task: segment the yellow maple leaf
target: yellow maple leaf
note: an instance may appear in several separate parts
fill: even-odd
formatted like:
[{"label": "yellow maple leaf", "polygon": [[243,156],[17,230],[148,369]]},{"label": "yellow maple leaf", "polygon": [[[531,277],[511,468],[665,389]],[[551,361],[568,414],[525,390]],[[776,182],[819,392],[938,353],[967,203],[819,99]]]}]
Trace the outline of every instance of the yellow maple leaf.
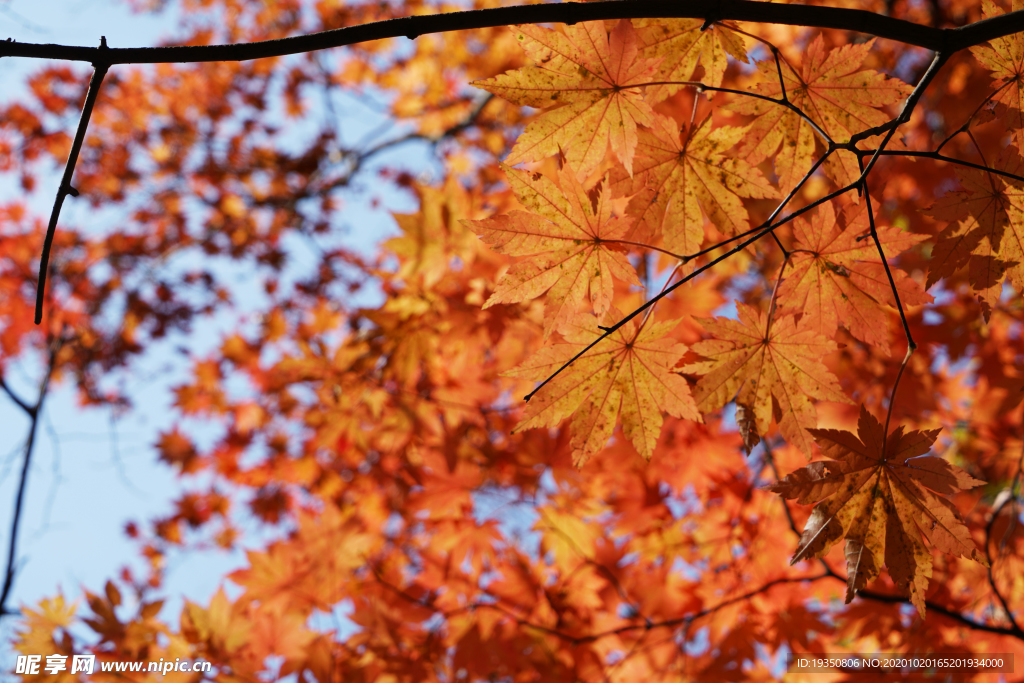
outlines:
[{"label": "yellow maple leaf", "polygon": [[[727,66],[727,57],[731,56],[744,63],[748,62],[744,37],[723,24],[714,24],[706,28],[702,19],[639,19],[633,21],[642,47],[639,55],[644,58],[663,58],[658,70],[658,80],[669,81],[688,81],[692,79],[698,66],[703,67],[702,84],[717,87],[721,85]],[[661,101],[686,86],[673,84],[651,86],[646,93],[651,102]]]},{"label": "yellow maple leaf", "polygon": [[[650,459],[660,435],[664,413],[701,422],[685,378],[671,370],[685,352],[687,347],[666,336],[679,322],[671,320],[655,324],[650,321],[642,327],[634,319],[596,345],[539,391],[526,407],[525,415],[515,430],[558,426],[565,417],[572,416],[572,445],[574,461],[579,467],[594,453],[603,448],[613,433],[617,419],[621,416],[623,433],[646,459]],[[548,377],[597,337],[597,321],[580,316],[562,333],[566,341],[542,349],[523,364],[505,375],[538,381]],[[623,317],[612,308],[607,318],[613,322]]]},{"label": "yellow maple leaf", "polygon": [[[781,69],[785,92],[789,100],[837,142],[846,142],[856,133],[884,124],[890,119],[879,107],[897,102],[911,93],[911,86],[872,70],[860,70],[861,66],[874,41],[827,50],[820,35],[806,49],[802,66],[798,72],[786,66]],[[750,163],[757,164],[776,153],[774,164],[783,191],[791,190],[811,167],[815,144],[814,128],[794,111],[778,104],[754,98],[741,98],[729,107],[735,111],[757,116],[739,153]],[[838,184],[845,185],[860,176],[856,154],[842,151],[831,156],[825,168]],[[758,63],[761,81],[755,86],[755,93],[776,99],[784,93],[774,59]],[[892,149],[897,142],[893,140],[889,144]]]},{"label": "yellow maple leaf", "polygon": [[778,196],[777,192],[758,170],[742,159],[724,155],[745,135],[746,128],[724,126],[712,127],[710,118],[686,131],[668,117],[658,116],[652,128],[640,132],[635,165],[635,175],[631,178],[620,172],[613,176],[615,189],[624,195],[633,195],[628,212],[638,218],[643,227],[635,236],[640,239],[661,233],[668,249],[687,255],[699,251],[704,238],[704,220],[701,209],[723,233],[734,236],[749,229],[749,215],[740,197],[769,198]]},{"label": "yellow maple leaf", "polygon": [[516,211],[490,219],[467,222],[496,252],[512,256],[533,256],[513,265],[498,284],[483,308],[502,303],[516,303],[546,294],[545,336],[572,319],[580,310],[588,291],[595,315],[602,316],[611,306],[613,291],[613,277],[635,285],[641,284],[621,245],[614,244],[626,235],[632,221],[611,215],[612,194],[607,183],[602,183],[593,202],[570,166],[566,165],[558,175],[560,185],[538,173],[530,173],[503,166],[516,197],[529,211]]},{"label": "yellow maple leaf", "polygon": [[517,104],[540,108],[551,107],[528,125],[505,161],[510,165],[537,160],[562,152],[581,175],[589,175],[604,159],[608,146],[629,172],[637,142],[637,125],[651,126],[654,114],[643,96],[643,84],[653,80],[660,59],[645,59],[638,56],[639,46],[633,25],[624,18],[608,35],[603,22],[585,22],[565,28],[565,33],[529,25],[515,27],[515,36],[535,64],[473,84]]},{"label": "yellow maple leaf", "polygon": [[737,303],[738,320],[720,318],[699,320],[715,338],[694,344],[692,350],[709,360],[688,365],[686,371],[704,375],[697,384],[693,396],[702,412],[719,409],[738,394],[737,403],[752,408],[757,434],[766,435],[773,413],[773,399],[779,408],[779,429],[787,440],[810,457],[811,440],[805,429],[816,426],[817,416],[811,398],[849,403],[833,375],[822,362],[823,357],[837,348],[834,342],[796,322],[795,316],[776,314],[773,319],[742,303]]},{"label": "yellow maple leaf", "polygon": [[[869,218],[864,205],[850,205],[838,219],[831,203],[825,203],[806,219],[799,217],[794,222],[795,246],[778,293],[779,310],[801,313],[802,326],[813,328],[824,337],[832,337],[841,323],[856,338],[889,352],[888,320],[884,305],[896,306],[889,279],[870,234]],[[925,235],[916,235],[891,225],[879,225],[876,232],[888,256],[893,256],[927,239]],[[903,271],[892,267],[890,271],[904,307],[929,303],[933,298]]]}]

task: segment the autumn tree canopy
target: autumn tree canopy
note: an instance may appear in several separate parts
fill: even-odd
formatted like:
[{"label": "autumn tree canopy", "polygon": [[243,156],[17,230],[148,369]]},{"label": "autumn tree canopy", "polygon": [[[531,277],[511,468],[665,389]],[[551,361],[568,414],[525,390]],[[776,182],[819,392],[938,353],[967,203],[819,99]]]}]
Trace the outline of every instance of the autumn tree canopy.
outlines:
[{"label": "autumn tree canopy", "polygon": [[[42,59],[23,101],[0,103],[0,170],[30,194],[56,197],[51,215],[37,215],[24,197],[0,205],[0,378],[18,363],[37,361],[46,368],[37,396],[0,388],[30,418],[0,603],[21,654],[95,654],[101,661],[207,659],[219,681],[642,681],[779,679],[788,653],[1015,653],[1024,668],[1024,542],[1020,478],[1024,455],[1024,5],[950,0],[781,5],[757,2],[641,0],[511,6],[485,0],[465,4],[188,0],[172,45],[141,49],[0,43],[0,55]],[[174,389],[176,426],[158,435],[153,453],[192,486],[162,518],[127,524],[142,557],[97,591],[17,605],[18,526],[42,404],[56,384],[74,385],[83,405],[133,409],[116,379],[211,321],[234,321],[213,352],[193,355],[190,378]],[[170,557],[244,546],[248,560],[209,601],[165,610],[164,570]],[[397,233],[368,258],[346,240],[346,203],[401,193],[419,208],[358,230]],[[390,133],[356,144],[343,135],[329,96],[343,89],[377,104]],[[435,182],[375,160],[388,149],[427,145],[445,169]],[[77,226],[58,215],[65,201],[122,210],[128,221]],[[225,277],[226,264],[248,273],[244,288]],[[138,11],[159,11],[166,2],[132,0]],[[44,182],[53,166],[66,169],[58,188]]]}]

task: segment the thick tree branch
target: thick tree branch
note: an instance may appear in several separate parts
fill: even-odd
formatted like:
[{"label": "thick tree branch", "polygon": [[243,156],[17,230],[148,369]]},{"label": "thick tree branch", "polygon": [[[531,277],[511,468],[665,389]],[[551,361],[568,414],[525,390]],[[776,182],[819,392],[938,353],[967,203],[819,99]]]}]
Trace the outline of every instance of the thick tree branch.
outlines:
[{"label": "thick tree branch", "polygon": [[7,56],[117,64],[140,63],[187,63],[248,60],[295,54],[402,36],[412,38],[427,34],[520,24],[553,23],[573,24],[586,21],[632,18],[695,18],[716,21],[731,20],[847,30],[897,41],[949,54],[1000,37],[1024,31],[1024,11],[1013,12],[955,29],[939,29],[862,10],[801,5],[785,5],[749,0],[693,0],[683,3],[672,0],[606,0],[592,3],[561,3],[505,7],[398,18],[300,36],[243,44],[103,49],[49,44],[22,43],[11,40],[0,42],[0,56]]}]

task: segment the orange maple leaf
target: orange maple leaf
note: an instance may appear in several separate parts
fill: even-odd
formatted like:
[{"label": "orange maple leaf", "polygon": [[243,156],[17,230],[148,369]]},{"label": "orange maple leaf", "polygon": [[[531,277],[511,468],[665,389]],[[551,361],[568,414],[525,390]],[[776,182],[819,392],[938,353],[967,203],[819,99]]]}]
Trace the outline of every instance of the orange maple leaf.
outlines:
[{"label": "orange maple leaf", "polygon": [[653,79],[659,59],[638,58],[639,45],[632,24],[624,18],[608,35],[603,22],[586,22],[565,28],[565,33],[530,25],[515,27],[516,37],[535,65],[473,83],[516,104],[542,108],[556,104],[560,105],[542,114],[527,126],[505,161],[510,165],[541,159],[562,152],[581,175],[589,175],[603,160],[609,144],[620,162],[630,171],[637,140],[637,124],[650,126],[654,115],[642,92],[642,85]]},{"label": "orange maple leaf", "polygon": [[848,579],[847,604],[858,590],[877,577],[884,562],[897,585],[924,616],[925,594],[932,567],[932,557],[920,538],[923,534],[935,548],[953,555],[972,559],[986,565],[956,507],[938,494],[953,494],[985,483],[936,456],[925,457],[940,430],[906,432],[900,426],[886,437],[883,426],[862,405],[857,436],[847,431],[810,429],[825,456],[836,462],[817,461],[766,488],[803,504],[816,503],[791,562],[823,557],[836,542],[845,537]]},{"label": "orange maple leaf", "polygon": [[[686,81],[691,80],[699,64],[704,70],[702,81],[705,85],[717,87],[721,85],[727,66],[728,54],[744,63],[748,62],[744,37],[723,24],[714,24],[706,29],[703,21],[699,19],[639,19],[634,21],[639,41],[642,45],[640,56],[646,58],[663,58],[658,70],[659,78],[666,81]],[[666,84],[649,87],[647,97],[653,102],[659,102],[686,86]]]},{"label": "orange maple leaf", "polygon": [[831,372],[823,365],[822,358],[837,348],[834,342],[822,336],[815,330],[798,323],[793,315],[775,315],[773,319],[745,304],[737,303],[738,320],[719,318],[698,320],[715,338],[694,344],[692,350],[709,360],[686,365],[685,371],[704,375],[696,385],[694,397],[700,410],[706,412],[718,409],[738,395],[736,403],[752,408],[757,434],[766,435],[773,413],[773,398],[778,407],[777,417],[780,431],[788,441],[810,456],[811,440],[805,430],[818,424],[812,398],[849,403]]},{"label": "orange maple leaf", "polygon": [[[790,102],[799,108],[837,142],[846,142],[856,133],[885,123],[890,119],[879,107],[897,102],[913,90],[910,86],[872,70],[859,70],[874,41],[827,50],[820,35],[807,47],[799,74],[787,65],[781,69],[785,92]],[[811,167],[816,135],[810,124],[791,109],[759,99],[743,98],[729,105],[734,111],[757,116],[739,154],[755,165],[779,151],[773,164],[783,191],[791,190]],[[861,171],[854,153],[841,151],[832,155],[825,166],[837,184],[846,185],[859,177]],[[777,98],[784,94],[774,59],[758,63],[761,79],[754,89],[759,95]]]},{"label": "orange maple leaf", "polygon": [[[525,415],[515,430],[558,426],[564,418],[572,415],[572,445],[574,461],[579,467],[594,453],[604,447],[614,430],[617,417],[621,416],[623,433],[646,459],[651,459],[661,430],[664,413],[701,422],[686,380],[671,370],[687,349],[666,335],[679,323],[674,320],[640,326],[634,319],[599,343],[541,389],[526,406]],[[580,316],[563,333],[566,342],[544,348],[506,376],[539,381],[548,377],[595,339],[598,321]],[[623,317],[613,308],[606,318],[613,322]]]},{"label": "orange maple leaf", "polygon": [[652,129],[640,131],[637,152],[635,175],[631,178],[621,171],[612,176],[616,187],[622,195],[634,195],[627,211],[643,223],[636,237],[643,240],[651,235],[662,234],[667,247],[677,253],[690,254],[699,250],[704,238],[704,220],[701,209],[722,232],[732,236],[749,229],[749,217],[740,197],[767,198],[779,196],[757,168],[738,158],[728,157],[724,154],[744,137],[746,129],[726,126],[712,127],[710,117],[690,130],[687,136],[670,117],[657,116]]},{"label": "orange maple leaf", "polygon": [[503,166],[516,198],[531,212],[517,211],[490,219],[467,222],[496,252],[512,256],[534,256],[511,266],[483,308],[502,303],[516,303],[546,294],[545,336],[570,320],[580,311],[588,290],[595,315],[601,316],[610,308],[613,294],[613,276],[636,286],[640,283],[622,248],[613,242],[626,236],[632,220],[611,216],[612,193],[607,183],[602,183],[594,202],[567,164],[558,174],[559,185],[539,173],[530,173]]},{"label": "orange maple leaf", "polygon": [[[980,63],[991,71],[997,93],[992,97],[992,101],[1006,106],[1008,110],[1005,118],[1017,144],[1024,145],[1024,63],[1024,35],[1015,33],[990,40],[988,45],[977,45],[970,48],[971,52]],[[990,0],[982,0],[983,18],[988,19],[1005,14],[998,5]],[[1011,0],[1011,13],[1024,9],[1024,0]]]},{"label": "orange maple leaf", "polygon": [[[968,265],[968,278],[981,303],[987,321],[1001,293],[1003,279],[1008,276],[1018,288],[1024,285],[1024,184],[985,171],[956,167],[956,173],[964,189],[948,193],[933,204],[926,213],[950,223],[937,235],[926,284],[929,288],[940,279],[951,276],[961,267]],[[1024,160],[1014,147],[1006,149],[992,168],[1020,175],[1024,170]]]},{"label": "orange maple leaf", "polygon": [[[870,232],[868,214],[863,206],[848,206],[840,222],[830,202],[824,203],[809,220],[799,218],[793,223],[797,249],[793,252],[785,278],[777,294],[780,310],[802,313],[801,324],[827,337],[833,336],[840,323],[855,337],[869,344],[878,345],[888,353],[888,324],[882,304],[895,306],[891,287]],[[926,235],[915,235],[894,226],[877,226],[877,234],[889,258],[927,239]],[[930,303],[933,298],[903,271],[891,269],[903,306]]]}]

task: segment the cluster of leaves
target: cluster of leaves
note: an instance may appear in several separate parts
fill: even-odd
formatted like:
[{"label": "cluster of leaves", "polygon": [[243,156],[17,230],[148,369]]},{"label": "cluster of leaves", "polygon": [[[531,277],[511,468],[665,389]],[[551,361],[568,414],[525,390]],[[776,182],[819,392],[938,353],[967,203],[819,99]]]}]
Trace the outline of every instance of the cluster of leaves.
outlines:
[{"label": "cluster of leaves", "polygon": [[[2,206],[0,370],[38,353],[47,371],[37,403],[0,384],[33,420],[51,383],[72,378],[85,402],[128,409],[132,398],[111,388],[142,357],[206,319],[238,321],[175,390],[176,424],[157,438],[159,457],[193,485],[166,517],[127,528],[145,559],[88,599],[90,644],[72,637],[78,609],[59,595],[24,610],[15,648],[22,653],[94,651],[102,660],[200,658],[213,661],[219,680],[296,675],[302,680],[635,680],[776,678],[775,657],[788,652],[1021,652],[1024,558],[1019,503],[1022,455],[1022,163],[1024,35],[1010,35],[956,54],[936,54],[843,31],[686,19],[625,19],[550,27],[524,25],[361,44],[336,53],[253,61],[111,70],[93,116],[75,183],[84,200],[128,215],[114,226],[61,226],[43,326],[31,326],[34,273],[45,226],[19,201]],[[253,41],[458,8],[410,0],[400,4],[190,2],[181,43]],[[31,191],[42,168],[68,155],[67,116],[81,99],[81,73],[50,66],[33,78],[31,99],[4,107],[0,132],[4,169]],[[418,201],[417,212],[393,215],[399,232],[368,259],[343,244],[341,201],[384,150],[417,142],[431,145],[445,165],[444,180],[422,183],[395,166],[376,166],[379,176]],[[234,587],[168,616],[162,604],[167,557],[209,547],[248,548],[247,565],[225,578]],[[391,138],[348,147],[331,103],[338,89],[358,93],[397,122]],[[933,25],[963,24],[1004,13],[996,5],[940,0],[930,8],[865,3],[865,8]],[[242,267],[263,290],[239,292],[226,280],[230,268]],[[286,138],[282,119],[317,129],[303,144]],[[385,295],[376,307],[345,304],[367,286]],[[208,422],[218,436],[201,448],[189,429]],[[254,544],[245,527],[275,529],[279,540]]]},{"label": "cluster of leaves", "polygon": [[[556,152],[563,168],[553,177],[504,167],[512,192],[525,209],[471,224],[496,252],[522,258],[505,273],[484,307],[545,298],[544,335],[559,332],[565,341],[544,348],[509,376],[542,381],[518,428],[556,427],[571,415],[573,457],[578,466],[604,448],[621,421],[621,434],[648,460],[654,455],[665,414],[697,421],[734,400],[748,450],[768,433],[774,416],[784,440],[811,457],[814,444],[845,443],[844,437],[817,432],[815,401],[852,402],[824,361],[836,350],[839,330],[857,342],[888,353],[888,310],[931,303],[932,299],[908,273],[892,270],[886,261],[928,239],[876,220],[864,157],[874,157],[867,132],[890,121],[883,108],[910,96],[913,88],[862,66],[872,47],[870,42],[827,50],[820,35],[810,44],[798,69],[766,40],[772,58],[759,62],[746,89],[722,88],[723,65],[714,61],[724,50],[746,63],[745,32],[726,23],[709,28],[695,20],[620,22],[609,31],[597,21],[556,30],[518,26],[515,36],[534,64],[476,84],[517,104],[547,108],[527,125],[506,161],[539,162]],[[878,575],[884,555],[922,615],[930,565],[919,533],[932,536],[931,509],[948,503],[919,489],[902,486],[902,507],[872,478],[853,475],[865,467],[824,471],[818,462],[781,490],[805,503],[828,500],[816,507],[794,559],[823,556],[836,541],[846,537],[850,593]],[[709,336],[688,349],[703,361],[683,362],[688,350],[671,335],[679,319],[649,324],[655,306],[648,306],[640,323],[614,309],[615,282],[642,287],[628,254],[646,248],[678,261],[668,280],[689,265],[691,276],[705,269],[715,251],[752,234],[772,234],[783,258],[766,312],[737,302],[737,318],[697,319]],[[867,430],[864,412],[860,431],[868,446],[851,451],[883,466],[927,454]],[[818,168],[835,190],[795,211],[788,204]],[[749,119],[742,127],[718,122],[714,110],[697,119],[703,93],[726,93],[736,98],[715,110]],[[939,527],[959,539],[958,552],[977,559],[962,518],[952,508]],[[744,199],[771,199],[788,195],[754,230]],[[957,219],[985,200],[954,195],[942,203]],[[688,121],[672,106],[656,109],[688,88],[695,90]],[[875,505],[890,511],[908,506],[927,511],[925,516],[871,514]],[[910,432],[909,442],[931,444],[936,436]],[[861,562],[865,538],[871,542],[874,562]],[[769,162],[776,181],[770,182],[756,164]],[[780,239],[777,229],[793,220],[792,234]],[[680,372],[697,376],[693,395]],[[964,473],[955,483],[981,484]],[[708,81],[690,81],[700,67]]]}]

